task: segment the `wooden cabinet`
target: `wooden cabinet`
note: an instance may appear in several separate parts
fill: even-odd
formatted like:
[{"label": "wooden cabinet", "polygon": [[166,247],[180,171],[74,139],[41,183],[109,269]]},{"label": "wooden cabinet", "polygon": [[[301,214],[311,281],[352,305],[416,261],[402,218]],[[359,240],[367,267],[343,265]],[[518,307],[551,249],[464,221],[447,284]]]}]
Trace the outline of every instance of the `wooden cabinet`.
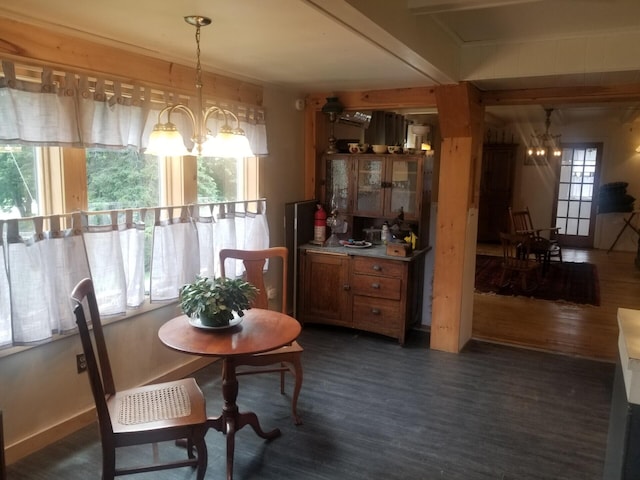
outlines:
[{"label": "wooden cabinet", "polygon": [[351,301],[349,273],[350,257],[346,255],[306,252],[301,252],[300,272],[299,278],[303,279],[300,293],[298,319],[314,323],[328,323],[336,325],[351,326],[350,316]]},{"label": "wooden cabinet", "polygon": [[480,189],[478,220],[478,242],[500,243],[500,232],[510,232],[511,228],[508,208],[511,204],[517,148],[517,144],[485,144],[483,148],[482,171]]},{"label": "wooden cabinet", "polygon": [[[423,254],[418,254],[415,258],[398,260],[376,256],[337,254],[331,248],[318,251],[303,248],[300,253],[301,279],[299,320],[303,322],[328,324],[348,327],[380,334],[398,339],[400,344],[404,344],[407,329],[417,320],[421,310],[421,303],[413,296],[422,289],[416,288],[415,281],[421,286],[421,279],[414,274],[420,270]],[[377,247],[382,253],[385,247]]]},{"label": "wooden cabinet", "polygon": [[329,208],[337,208],[341,213],[367,217],[395,218],[402,210],[406,221],[419,221],[421,216],[424,169],[424,156],[407,155],[338,154],[324,156],[326,177],[325,182],[325,202]]}]

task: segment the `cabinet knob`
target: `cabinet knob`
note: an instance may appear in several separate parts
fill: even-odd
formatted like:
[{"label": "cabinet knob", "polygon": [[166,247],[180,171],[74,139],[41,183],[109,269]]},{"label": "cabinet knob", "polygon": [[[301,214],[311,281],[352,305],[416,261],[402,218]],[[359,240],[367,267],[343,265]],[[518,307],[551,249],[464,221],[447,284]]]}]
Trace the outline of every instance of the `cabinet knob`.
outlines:
[{"label": "cabinet knob", "polygon": [[372,283],[371,286],[374,289],[380,289],[380,284],[378,283]]},{"label": "cabinet knob", "polygon": [[343,286],[343,290],[347,291],[350,290],[350,285],[348,284],[344,284]]},{"label": "cabinet knob", "polygon": [[379,315],[381,312],[380,310],[376,308],[372,308],[371,311],[371,313],[375,315]]},{"label": "cabinet knob", "polygon": [[382,270],[382,267],[380,265],[376,264],[375,263],[372,267],[374,271],[378,271],[378,272]]}]

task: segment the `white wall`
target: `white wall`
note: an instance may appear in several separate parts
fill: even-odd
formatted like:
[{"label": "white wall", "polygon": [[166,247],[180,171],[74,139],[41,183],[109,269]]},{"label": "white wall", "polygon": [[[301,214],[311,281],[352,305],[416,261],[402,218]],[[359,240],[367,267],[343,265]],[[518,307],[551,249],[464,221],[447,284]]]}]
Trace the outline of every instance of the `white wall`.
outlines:
[{"label": "white wall", "polygon": [[[551,124],[550,132],[562,134],[561,143],[603,142],[603,153],[599,185],[614,182],[628,182],[627,193],[636,198],[635,208],[640,210],[640,153],[635,152],[635,148],[640,144],[640,122],[624,124],[615,119],[610,121],[590,122],[573,121],[564,125]],[[529,206],[535,225],[551,225],[553,203],[555,192],[556,179],[552,167],[528,166],[524,165],[526,139],[516,140],[520,145],[517,157],[513,202],[514,208]],[[600,249],[608,249],[623,224],[622,218],[629,214],[598,215],[594,247]],[[616,250],[636,251],[638,237],[628,228],[623,237],[616,246]],[[514,131],[531,131],[531,126],[513,125],[508,127]],[[542,130],[544,126],[538,125],[538,131]]]}]

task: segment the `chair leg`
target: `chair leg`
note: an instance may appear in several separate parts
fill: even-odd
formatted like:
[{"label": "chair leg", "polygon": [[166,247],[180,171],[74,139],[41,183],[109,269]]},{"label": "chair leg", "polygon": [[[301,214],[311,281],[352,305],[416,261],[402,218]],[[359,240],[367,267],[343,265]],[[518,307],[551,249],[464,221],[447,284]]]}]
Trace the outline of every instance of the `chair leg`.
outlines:
[{"label": "chair leg", "polygon": [[197,480],[204,480],[208,463],[208,456],[206,443],[204,437],[206,431],[206,427],[200,436],[199,434],[195,437],[193,442],[197,452]]},{"label": "chair leg", "polygon": [[116,469],[115,464],[116,460],[115,455],[115,449],[103,449],[103,469],[102,480],[114,480],[115,476]]},{"label": "chair leg", "polygon": [[280,371],[280,386],[281,394],[284,394],[285,392],[285,373],[286,373],[284,369],[285,368],[285,363],[283,362],[281,362],[281,368],[282,366],[283,370]]},{"label": "chair leg", "polygon": [[301,360],[300,355],[296,355],[290,363],[290,364],[293,369],[295,380],[295,384],[293,393],[292,398],[292,413],[295,425],[300,425],[303,423],[301,418],[297,412],[297,403],[303,380],[303,372]]}]

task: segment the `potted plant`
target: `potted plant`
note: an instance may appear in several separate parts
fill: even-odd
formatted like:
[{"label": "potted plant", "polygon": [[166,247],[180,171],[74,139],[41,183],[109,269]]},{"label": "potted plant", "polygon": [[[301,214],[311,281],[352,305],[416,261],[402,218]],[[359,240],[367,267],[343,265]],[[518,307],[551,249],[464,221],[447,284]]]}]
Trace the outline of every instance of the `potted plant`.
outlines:
[{"label": "potted plant", "polygon": [[258,292],[256,287],[240,278],[236,279],[224,278],[212,278],[198,276],[194,282],[182,286],[180,290],[180,305],[183,311],[187,316],[199,318],[202,325],[216,327],[228,325],[235,315],[242,317],[245,310],[250,308],[250,304]]}]

